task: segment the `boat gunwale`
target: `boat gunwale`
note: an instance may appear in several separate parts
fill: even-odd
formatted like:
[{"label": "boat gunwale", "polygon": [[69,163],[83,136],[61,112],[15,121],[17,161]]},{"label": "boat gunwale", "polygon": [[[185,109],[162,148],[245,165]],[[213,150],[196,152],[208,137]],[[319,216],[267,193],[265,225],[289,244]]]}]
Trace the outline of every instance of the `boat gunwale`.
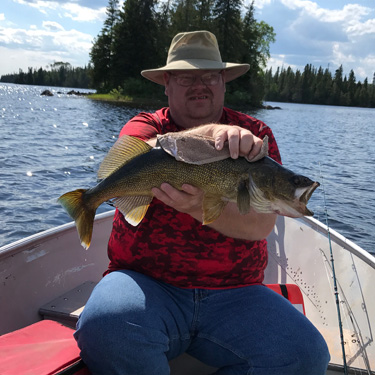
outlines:
[{"label": "boat gunwale", "polygon": [[335,230],[318,220],[312,217],[302,217],[297,220],[302,220],[305,224],[311,227],[321,233],[327,236],[330,234],[332,240],[344,249],[355,255],[362,260],[371,267],[375,269],[375,257],[367,251],[363,249],[352,241],[345,237]]},{"label": "boat gunwale", "polygon": [[[74,221],[72,221],[67,223],[48,229],[0,247],[0,261],[27,248],[35,246],[41,242],[43,242],[57,235],[62,235],[71,231],[76,230]],[[305,216],[297,219],[297,220],[301,221],[308,226],[327,236],[329,232],[332,239],[339,245],[346,250],[354,254],[370,266],[375,269],[375,257],[368,252],[327,225],[312,217]],[[114,215],[115,210],[110,210],[103,213],[97,214],[95,217],[95,223],[99,223]]]},{"label": "boat gunwale", "polygon": [[[4,246],[0,247],[0,262],[4,259],[25,249],[29,249],[38,245],[39,243],[44,242],[56,236],[56,235],[60,236],[70,232],[76,230],[74,221],[72,221],[43,231],[42,231],[32,235],[13,242]],[[95,223],[99,223],[114,215],[115,210],[111,210],[106,212],[95,215]]]}]

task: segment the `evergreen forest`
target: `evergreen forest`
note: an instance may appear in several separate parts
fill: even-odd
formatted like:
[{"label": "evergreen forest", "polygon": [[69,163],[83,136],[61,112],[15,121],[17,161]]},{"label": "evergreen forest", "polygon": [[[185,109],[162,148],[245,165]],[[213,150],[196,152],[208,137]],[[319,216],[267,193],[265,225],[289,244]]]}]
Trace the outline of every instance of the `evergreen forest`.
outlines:
[{"label": "evergreen forest", "polygon": [[337,69],[333,76],[328,68],[324,69],[322,67],[316,68],[309,64],[305,66],[303,73],[299,70],[293,71],[291,67],[278,69],[273,73],[272,69],[266,70],[264,78],[265,94],[264,99],[268,101],[291,102],[297,103],[314,104],[334,105],[345,106],[375,107],[375,72],[371,83],[369,83],[367,77],[364,82],[356,81],[354,70],[351,70],[348,77],[343,75],[343,69],[342,65]]},{"label": "evergreen forest", "polygon": [[254,1],[245,8],[244,0],[125,0],[120,8],[120,0],[109,0],[103,28],[94,40],[90,53],[90,63],[85,68],[73,68],[69,63],[57,62],[44,69],[29,68],[27,72],[20,71],[16,74],[2,75],[0,82],[96,89],[98,93],[110,93],[117,99],[123,96],[134,100],[141,99],[164,99],[163,87],[148,81],[140,76],[140,71],[165,65],[169,46],[173,36],[182,31],[208,30],[214,33],[217,37],[223,61],[250,63],[250,69],[247,74],[228,84],[226,96],[227,104],[245,107],[261,107],[263,100],[284,102],[375,107],[375,72],[371,84],[366,78],[363,83],[356,80],[354,71],[350,71],[349,76],[344,76],[343,67],[339,67],[332,76],[330,69],[316,68],[307,63],[303,72],[290,68],[265,69],[270,55],[270,45],[275,41],[276,35],[272,26],[255,19],[254,10]]},{"label": "evergreen forest", "polygon": [[118,0],[109,0],[106,19],[102,30],[95,40],[90,54],[93,67],[92,74],[92,85],[100,92],[107,92],[114,89],[131,97],[158,96],[163,95],[163,88],[156,84],[147,81],[140,76],[141,70],[159,67],[165,65],[171,40],[179,32],[198,30],[208,30],[214,33],[217,37],[223,61],[243,63],[247,62],[251,64],[249,73],[229,84],[227,90],[227,100],[234,102],[245,102],[251,106],[259,106],[263,99],[263,73],[268,58],[270,45],[275,39],[275,33],[271,26],[262,21],[257,21],[254,16],[254,2],[245,8],[243,0],[171,0],[167,1],[145,0],[126,0],[120,10]]},{"label": "evergreen forest", "polygon": [[91,84],[90,73],[92,69],[90,64],[86,67],[82,68],[78,67],[76,68],[72,67],[70,63],[64,62],[57,62],[50,64],[45,70],[41,67],[37,69],[29,67],[27,72],[23,72],[21,68],[18,73],[9,74],[1,76],[0,82],[34,85],[47,86],[69,87],[74,88],[91,88]]}]

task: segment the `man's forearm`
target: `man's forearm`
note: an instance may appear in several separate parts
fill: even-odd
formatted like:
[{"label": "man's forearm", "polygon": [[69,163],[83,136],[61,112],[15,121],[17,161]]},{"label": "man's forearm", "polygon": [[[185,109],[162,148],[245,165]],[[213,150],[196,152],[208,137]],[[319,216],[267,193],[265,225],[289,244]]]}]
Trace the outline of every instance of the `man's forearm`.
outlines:
[{"label": "man's forearm", "polygon": [[[267,237],[272,230],[275,224],[277,216],[276,214],[268,214],[258,213],[251,209],[250,213],[246,215],[241,215],[235,203],[228,203],[219,218],[212,222],[209,226],[219,232],[226,236],[234,238],[248,240],[250,241],[261,240]],[[202,211],[199,210],[194,212],[190,213],[195,219],[202,222]]]}]

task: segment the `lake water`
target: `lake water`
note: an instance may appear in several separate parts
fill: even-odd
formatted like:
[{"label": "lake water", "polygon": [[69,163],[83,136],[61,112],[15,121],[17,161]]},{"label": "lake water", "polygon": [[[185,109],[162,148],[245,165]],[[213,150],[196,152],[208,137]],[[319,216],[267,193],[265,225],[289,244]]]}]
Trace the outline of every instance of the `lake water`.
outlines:
[{"label": "lake water", "polygon": [[[7,84],[0,84],[0,246],[4,245],[30,235],[70,221],[64,210],[55,201],[61,194],[73,189],[90,187],[96,183],[96,172],[103,158],[116,139],[120,130],[125,122],[143,109],[130,108],[109,103],[92,101],[84,97],[67,95],[68,88],[48,88],[54,93],[53,97],[39,96],[44,87]],[[284,165],[313,179],[324,183],[329,223],[336,230],[369,252],[375,252],[375,225],[374,214],[375,192],[374,180],[375,176],[375,110],[371,109],[276,103],[267,103],[280,106],[283,110],[262,110],[249,112],[272,128],[280,149]],[[308,205],[318,220],[325,222],[325,210],[322,186],[316,190]],[[103,212],[113,208],[103,204],[97,212]]]}]

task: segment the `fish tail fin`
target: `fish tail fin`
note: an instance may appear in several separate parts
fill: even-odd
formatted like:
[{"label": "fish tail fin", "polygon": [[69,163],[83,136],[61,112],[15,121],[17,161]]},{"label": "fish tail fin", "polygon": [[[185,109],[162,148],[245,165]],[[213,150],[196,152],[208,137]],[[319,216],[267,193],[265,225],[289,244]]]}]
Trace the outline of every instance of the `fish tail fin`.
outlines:
[{"label": "fish tail fin", "polygon": [[88,190],[82,189],[77,189],[77,190],[66,193],[59,197],[58,201],[72,218],[75,221],[81,243],[82,246],[86,249],[88,249],[90,245],[92,236],[93,226],[97,206],[90,205],[86,198],[85,201],[85,192]]}]

